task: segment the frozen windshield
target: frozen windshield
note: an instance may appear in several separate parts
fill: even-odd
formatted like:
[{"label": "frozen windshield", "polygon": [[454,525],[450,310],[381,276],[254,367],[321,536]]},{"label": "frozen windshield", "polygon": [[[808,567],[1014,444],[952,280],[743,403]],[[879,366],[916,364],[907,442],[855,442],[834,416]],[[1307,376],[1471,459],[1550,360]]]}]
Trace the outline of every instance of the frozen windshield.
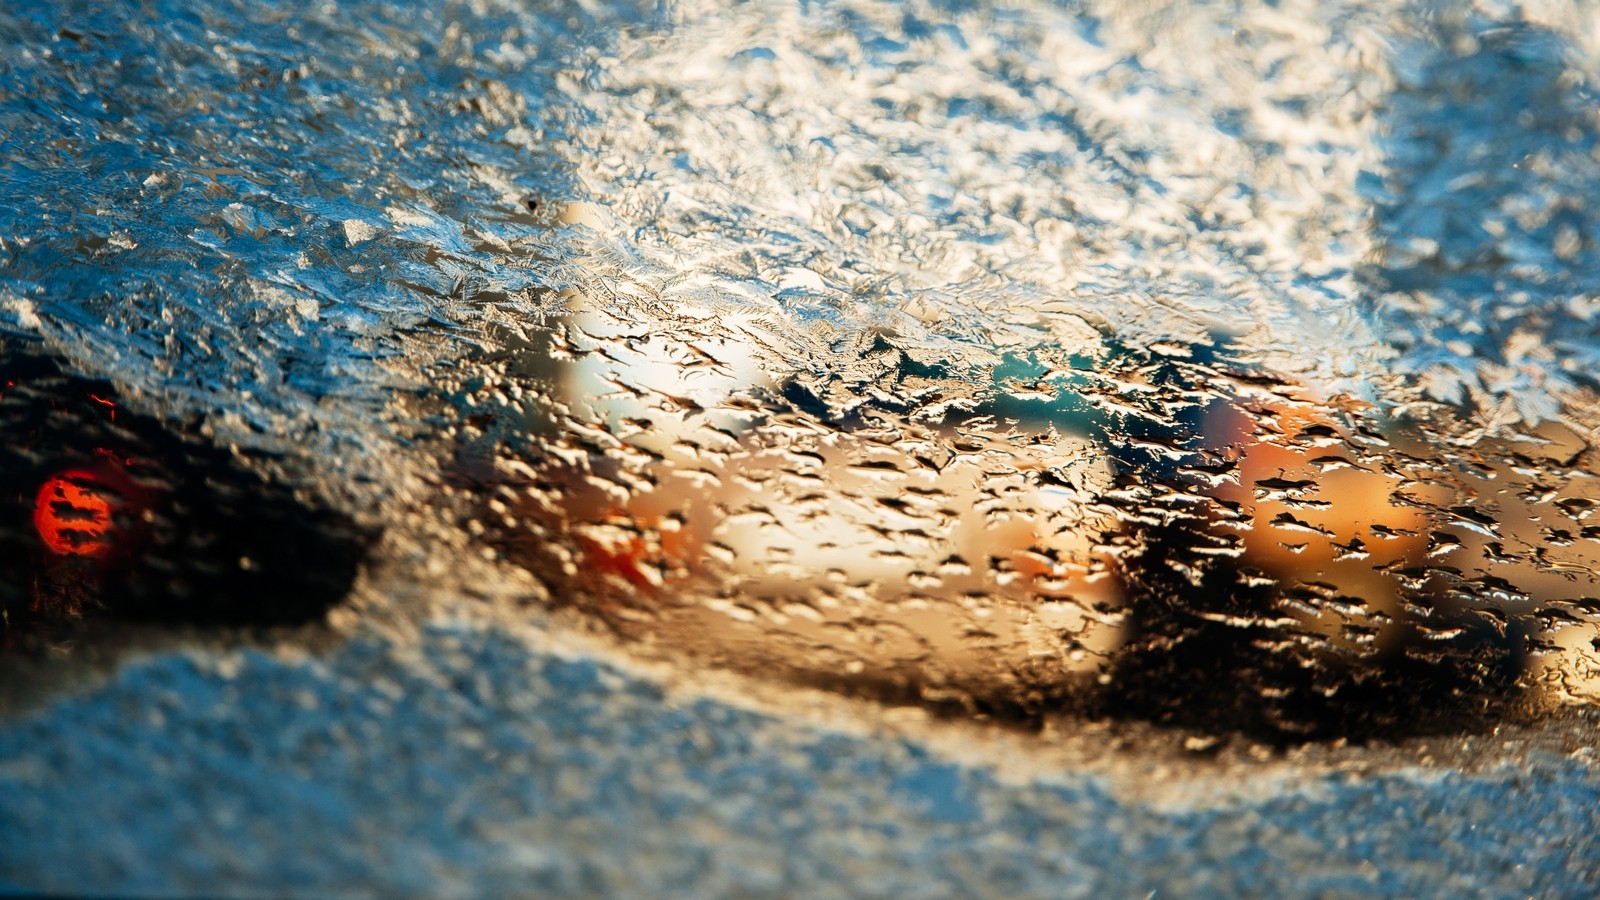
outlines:
[{"label": "frozen windshield", "polygon": [[483,585],[484,602],[614,636],[626,653],[964,714],[1029,716],[1063,709],[1302,735],[1462,726],[1483,716],[1596,698],[1596,387],[1597,47],[1576,14],[1323,4],[1304,14],[1127,4],[981,6],[862,1],[788,5],[463,3],[215,4],[169,16],[87,2],[0,12],[0,224],[0,467],[7,653],[68,646],[96,622],[286,625],[409,611],[345,603],[361,565],[409,584]]}]

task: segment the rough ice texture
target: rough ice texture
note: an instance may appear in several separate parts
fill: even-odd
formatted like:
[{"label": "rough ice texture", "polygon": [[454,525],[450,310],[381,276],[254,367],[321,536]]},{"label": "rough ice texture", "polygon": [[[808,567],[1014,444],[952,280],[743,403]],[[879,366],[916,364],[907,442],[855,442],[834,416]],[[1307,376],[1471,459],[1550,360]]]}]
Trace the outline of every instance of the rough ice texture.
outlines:
[{"label": "rough ice texture", "polygon": [[[1063,770],[1017,784],[983,767],[946,760],[913,742],[822,731],[717,703],[673,696],[601,662],[535,653],[514,636],[441,625],[407,654],[364,640],[317,661],[285,661],[254,653],[167,657],[128,666],[111,684],[0,728],[2,890],[204,896],[573,896],[782,896],[818,892],[878,897],[1007,895],[1017,897],[1358,895],[1591,896],[1600,882],[1596,830],[1600,791],[1588,764],[1540,750],[1472,774],[1412,767],[1363,776],[1334,772],[1209,799],[1152,804],[1121,792],[1115,778]],[[1175,792],[1196,776],[1167,772]]]},{"label": "rough ice texture", "polygon": [[[1306,669],[1426,631],[1429,653],[1463,628],[1415,614],[1417,597],[1466,609],[1502,638],[1532,620],[1592,624],[1592,453],[1449,449],[1560,417],[1581,436],[1595,423],[1595,43],[1587,7],[1283,4],[645,3],[84,2],[0,9],[0,334],[118,384],[132,407],[282,463],[283,476],[371,519],[464,500],[425,493],[443,479],[490,496],[472,526],[500,538],[558,602],[583,595],[622,632],[663,591],[700,639],[704,610],[786,647],[822,648],[809,665],[920,690],[982,698],[995,678],[1051,701],[1055,674],[1105,675],[1127,629],[1169,626],[1116,607],[1109,560],[1138,559],[1125,534],[1185,519],[1202,499],[1236,504],[1145,552],[1151,592],[1176,587],[1176,626],[1242,653],[1236,705],[1327,690],[1284,691],[1267,649]],[[317,659],[159,655],[72,699],[0,725],[0,876],[19,889],[107,892],[788,893],[841,884],[865,894],[1214,892],[1594,893],[1593,776],[1582,764],[1539,757],[1515,772],[1317,778],[1272,800],[1155,813],[1070,774],[1016,787],[914,744],[831,735],[716,703],[673,700],[592,660],[560,661],[505,635],[443,631],[412,647],[354,644]],[[1383,492],[1419,486],[1416,530],[1388,557],[1316,518],[1329,501],[1306,472],[1255,471],[1232,499],[1202,419],[1266,378],[1349,412],[1308,428],[1291,462],[1308,465],[1329,439]],[[1246,572],[1284,589],[1270,609],[1234,603],[1197,561],[1305,552],[1337,572]],[[394,555],[433,561],[443,599],[459,542],[421,540],[391,520]],[[695,653],[749,669],[770,653],[732,639]],[[1578,627],[1581,669],[1567,690],[1593,697],[1597,662]],[[1384,414],[1420,410],[1432,417],[1402,440]],[[685,545],[716,565],[680,573]],[[1206,682],[1179,660],[1157,676]],[[1229,541],[1217,521],[1266,537]]]},{"label": "rough ice texture", "polygon": [[[11,330],[48,337],[89,365],[193,409],[223,411],[229,432],[350,434],[400,375],[374,361],[427,356],[409,338],[439,332],[470,341],[484,319],[526,317],[572,287],[644,321],[733,316],[779,345],[767,364],[795,370],[837,365],[853,334],[887,328],[902,351],[983,370],[1005,352],[1053,357],[1107,339],[1137,344],[1234,336],[1273,368],[1371,395],[1396,370],[1441,399],[1512,400],[1526,419],[1553,416],[1567,387],[1592,383],[1593,203],[1592,47],[1578,15],[1324,5],[1237,9],[1218,5],[749,4],[681,3],[660,11],[598,5],[351,3],[145,7],[68,3],[6,12],[5,320]],[[537,221],[575,199],[596,204],[582,247]]]}]

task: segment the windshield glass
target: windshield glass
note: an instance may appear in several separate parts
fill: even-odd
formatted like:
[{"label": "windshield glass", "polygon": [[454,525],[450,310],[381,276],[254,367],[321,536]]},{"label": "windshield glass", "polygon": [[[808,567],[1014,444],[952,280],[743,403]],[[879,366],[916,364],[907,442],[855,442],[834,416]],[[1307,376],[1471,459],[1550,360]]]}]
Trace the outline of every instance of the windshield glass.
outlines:
[{"label": "windshield glass", "polygon": [[1305,15],[1114,3],[1103,9],[843,2],[784,7],[687,2],[672,6],[358,3],[283,11],[227,3],[164,20],[96,4],[0,13],[10,91],[0,98],[9,148],[0,187],[0,329],[4,336],[5,611],[7,652],[65,646],[94,621],[277,625],[340,620],[360,565],[410,583],[474,587],[488,603],[616,637],[625,653],[986,718],[1072,711],[1302,736],[1466,727],[1489,716],[1592,701],[1596,694],[1595,329],[1596,56],[1590,33],[1562,14],[1321,5]]}]

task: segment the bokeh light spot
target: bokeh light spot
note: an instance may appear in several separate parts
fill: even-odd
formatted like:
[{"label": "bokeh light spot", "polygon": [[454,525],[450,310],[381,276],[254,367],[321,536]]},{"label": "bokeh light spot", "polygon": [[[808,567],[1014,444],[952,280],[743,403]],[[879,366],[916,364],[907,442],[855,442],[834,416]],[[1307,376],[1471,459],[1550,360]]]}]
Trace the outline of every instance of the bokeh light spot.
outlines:
[{"label": "bokeh light spot", "polygon": [[47,480],[38,493],[35,505],[34,522],[40,538],[52,553],[65,556],[101,557],[110,552],[114,545],[113,525],[114,495],[92,473],[74,470],[58,474]]}]

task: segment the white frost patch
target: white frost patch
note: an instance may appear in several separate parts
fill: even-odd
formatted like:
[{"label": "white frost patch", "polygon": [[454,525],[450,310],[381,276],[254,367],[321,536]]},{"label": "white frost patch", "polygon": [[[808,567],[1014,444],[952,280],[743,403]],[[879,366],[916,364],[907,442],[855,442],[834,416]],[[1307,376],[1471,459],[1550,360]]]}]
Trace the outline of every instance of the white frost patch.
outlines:
[{"label": "white frost patch", "polygon": [[30,300],[14,297],[7,297],[0,300],[0,309],[10,314],[19,327],[32,331],[39,331],[43,329],[43,322],[39,317],[35,306]]},{"label": "white frost patch", "polygon": [[[891,327],[903,349],[982,366],[996,350],[1053,355],[1067,337],[1092,347],[1101,339],[1206,345],[1228,335],[1270,364],[1341,391],[1349,374],[1382,372],[1392,351],[1362,320],[1352,272],[1369,251],[1369,205],[1355,190],[1356,175],[1382,163],[1372,127],[1373,109],[1390,85],[1382,66],[1351,64],[1361,24],[1306,3],[1285,11],[1164,8],[1136,14],[1113,2],[1065,12],[1050,4],[1023,4],[1005,17],[863,0],[838,8],[741,7],[693,0],[677,5],[674,41],[625,37],[572,99],[592,114],[576,136],[572,163],[581,181],[611,214],[596,245],[626,245],[594,267],[614,294],[627,279],[669,283],[709,276],[709,291],[666,290],[664,310],[737,303],[768,322],[771,334],[799,340],[800,359],[834,360],[840,335]],[[1052,324],[1063,319],[1092,323],[1092,333],[1059,334]],[[1196,80],[1197,58],[1219,74]]]},{"label": "white frost patch", "polygon": [[367,222],[357,219],[344,220],[343,227],[348,246],[354,246],[372,239],[377,235],[377,229]]}]

